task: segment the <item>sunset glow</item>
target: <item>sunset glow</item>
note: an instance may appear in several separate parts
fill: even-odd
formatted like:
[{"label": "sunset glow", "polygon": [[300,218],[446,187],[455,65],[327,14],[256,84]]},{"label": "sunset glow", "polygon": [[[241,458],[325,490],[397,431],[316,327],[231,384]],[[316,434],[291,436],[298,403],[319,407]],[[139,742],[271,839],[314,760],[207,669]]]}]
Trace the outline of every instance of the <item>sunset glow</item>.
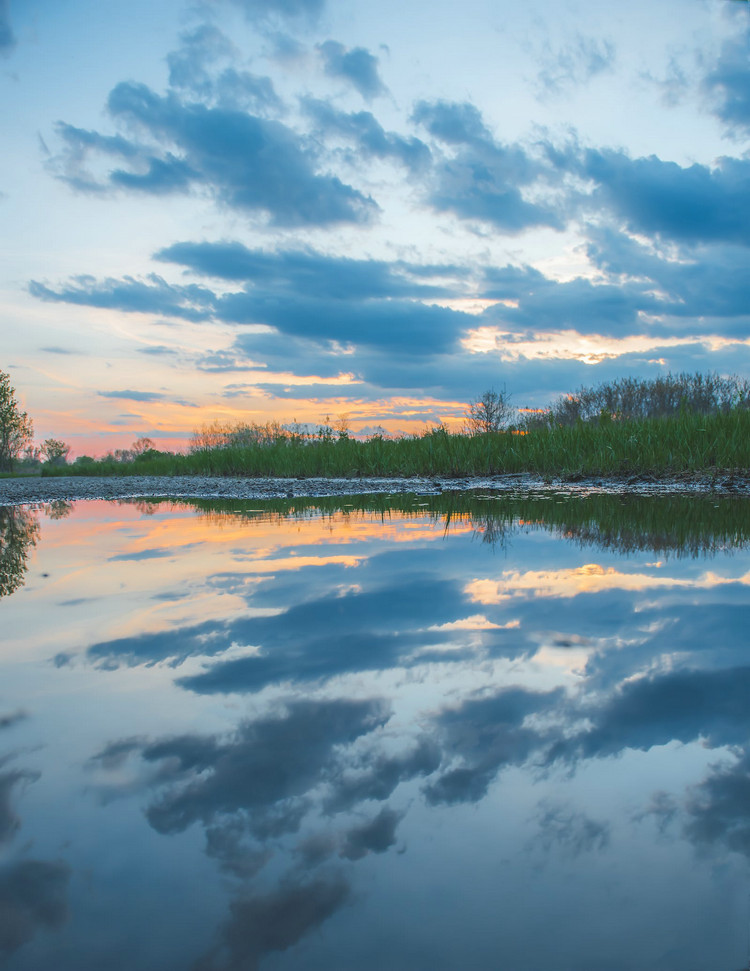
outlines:
[{"label": "sunset glow", "polygon": [[750,375],[748,161],[750,20],[746,5],[718,0],[638,0],[628,5],[472,0],[407,5],[387,0],[376,10],[333,0],[171,0],[99,6],[91,0],[0,2],[0,54],[6,111],[0,172],[0,200],[6,243],[0,281],[3,337],[0,361],[35,424],[36,439],[63,438],[77,455],[102,455],[147,435],[159,449],[185,450],[194,429],[206,423],[346,421],[353,435],[420,433],[439,424],[459,431],[468,403],[488,389],[505,387],[515,407],[543,408],[564,392],[620,377],[703,371]]}]

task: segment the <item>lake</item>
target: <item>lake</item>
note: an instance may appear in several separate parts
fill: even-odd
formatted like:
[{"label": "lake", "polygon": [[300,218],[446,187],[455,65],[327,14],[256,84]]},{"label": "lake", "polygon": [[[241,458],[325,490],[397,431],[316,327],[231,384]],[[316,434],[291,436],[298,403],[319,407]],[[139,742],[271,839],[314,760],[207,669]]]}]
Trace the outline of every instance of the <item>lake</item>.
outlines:
[{"label": "lake", "polygon": [[86,501],[0,509],[0,957],[13,971],[253,971],[423,971],[647,971],[734,971],[747,966],[750,911],[750,499],[725,495],[610,495],[553,491],[522,494],[455,493],[263,502],[200,500]]}]

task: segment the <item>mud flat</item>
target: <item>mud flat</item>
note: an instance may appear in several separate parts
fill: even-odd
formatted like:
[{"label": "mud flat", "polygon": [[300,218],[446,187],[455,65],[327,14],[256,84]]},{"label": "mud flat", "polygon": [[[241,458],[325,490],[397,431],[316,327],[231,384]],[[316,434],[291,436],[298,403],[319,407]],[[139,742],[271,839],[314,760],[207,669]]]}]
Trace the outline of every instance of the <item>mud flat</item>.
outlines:
[{"label": "mud flat", "polygon": [[594,478],[577,481],[547,480],[530,474],[486,477],[342,478],[255,478],[194,476],[50,477],[17,477],[0,479],[0,506],[68,500],[138,498],[143,497],[264,499],[394,493],[438,493],[443,491],[477,489],[492,492],[556,490],[569,494],[591,491],[646,494],[708,492],[750,495],[750,475],[693,476],[653,480],[645,478],[614,479]]}]

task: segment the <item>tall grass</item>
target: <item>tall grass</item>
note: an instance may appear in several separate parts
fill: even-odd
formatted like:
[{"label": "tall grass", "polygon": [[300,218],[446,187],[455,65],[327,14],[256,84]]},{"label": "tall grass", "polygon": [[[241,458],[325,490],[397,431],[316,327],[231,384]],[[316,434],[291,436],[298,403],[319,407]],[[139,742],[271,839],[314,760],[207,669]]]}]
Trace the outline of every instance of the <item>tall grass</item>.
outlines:
[{"label": "tall grass", "polygon": [[573,425],[547,425],[520,433],[452,434],[440,427],[417,436],[392,439],[376,436],[364,442],[347,437],[309,441],[301,437],[287,437],[266,443],[200,448],[184,456],[152,451],[123,463],[112,458],[44,469],[42,474],[267,476],[288,477],[339,477],[480,476],[513,473],[531,473],[546,477],[650,475],[661,477],[686,473],[737,472],[750,470],[750,409],[736,408],[704,416],[683,410],[674,416],[658,419],[613,420],[607,415],[588,422],[579,420]]}]

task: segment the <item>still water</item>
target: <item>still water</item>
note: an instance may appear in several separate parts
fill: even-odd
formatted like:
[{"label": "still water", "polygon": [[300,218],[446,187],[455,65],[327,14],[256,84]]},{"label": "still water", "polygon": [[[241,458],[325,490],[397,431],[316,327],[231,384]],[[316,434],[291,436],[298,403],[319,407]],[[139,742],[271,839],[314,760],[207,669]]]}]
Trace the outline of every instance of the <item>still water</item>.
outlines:
[{"label": "still water", "polygon": [[456,971],[736,971],[747,966],[750,911],[750,500],[730,497],[457,494],[254,503],[196,501],[88,502],[0,510],[0,962],[17,971],[291,971]]}]

